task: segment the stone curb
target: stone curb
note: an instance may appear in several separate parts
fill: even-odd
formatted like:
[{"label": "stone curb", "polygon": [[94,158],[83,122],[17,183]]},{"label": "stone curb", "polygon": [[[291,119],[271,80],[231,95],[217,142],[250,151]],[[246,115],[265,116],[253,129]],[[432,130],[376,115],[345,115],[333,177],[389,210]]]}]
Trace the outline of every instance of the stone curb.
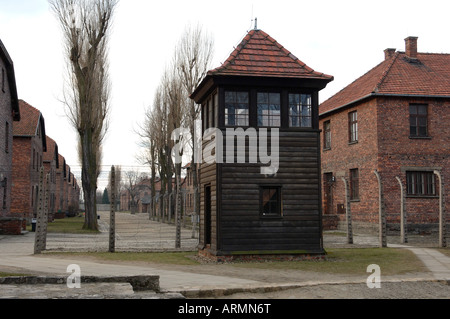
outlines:
[{"label": "stone curb", "polygon": [[[146,275],[144,276],[116,276],[112,277],[102,276],[80,276],[81,283],[129,283],[132,287],[134,291],[149,291],[160,292],[160,287],[159,276],[155,275],[152,276]],[[67,276],[21,276],[19,277],[4,277],[0,278],[0,285],[24,285],[47,284],[52,285],[67,284]]]},{"label": "stone curb", "polygon": [[[348,284],[366,284],[366,280],[355,280],[351,281],[340,281],[318,282],[289,283],[283,284],[274,284],[251,286],[243,287],[221,288],[206,289],[201,287],[194,287],[186,289],[172,289],[161,292],[165,293],[178,293],[188,298],[197,299],[195,298],[224,297],[239,293],[266,293],[282,291],[306,287]],[[450,285],[450,279],[441,279],[419,278],[413,278],[409,279],[395,279],[383,280],[382,283],[391,283],[414,282],[438,282],[446,285]]]}]

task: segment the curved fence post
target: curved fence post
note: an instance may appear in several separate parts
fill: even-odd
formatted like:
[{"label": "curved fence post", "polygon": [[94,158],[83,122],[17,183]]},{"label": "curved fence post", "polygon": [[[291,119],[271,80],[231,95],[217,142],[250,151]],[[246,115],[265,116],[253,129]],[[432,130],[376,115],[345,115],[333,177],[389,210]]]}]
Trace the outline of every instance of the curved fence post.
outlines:
[{"label": "curved fence post", "polygon": [[39,178],[38,195],[38,209],[36,219],[35,239],[34,248],[34,254],[38,254],[42,253],[43,233],[44,213],[44,167],[41,167],[40,172]]},{"label": "curved fence post", "polygon": [[400,219],[400,229],[401,243],[406,243],[408,242],[407,237],[407,222],[406,211],[405,207],[406,203],[405,191],[401,180],[397,175],[396,178],[399,184],[400,188],[401,197],[400,214],[401,214]]},{"label": "curved fence post", "polygon": [[384,203],[383,189],[383,185],[378,171],[376,170],[375,169],[374,173],[376,176],[378,181],[379,189],[379,233],[380,247],[387,247],[387,234],[386,219]]},{"label": "curved fence post", "polygon": [[445,211],[444,190],[444,186],[443,179],[441,174],[438,170],[434,170],[434,174],[437,175],[439,182],[439,246],[443,248],[447,246],[446,243],[446,218]]},{"label": "curved fence post", "polygon": [[350,196],[349,189],[347,181],[343,176],[342,178],[343,183],[344,181],[345,191],[346,211],[347,232],[347,243],[349,244],[353,244],[353,233],[352,228],[351,211]]}]

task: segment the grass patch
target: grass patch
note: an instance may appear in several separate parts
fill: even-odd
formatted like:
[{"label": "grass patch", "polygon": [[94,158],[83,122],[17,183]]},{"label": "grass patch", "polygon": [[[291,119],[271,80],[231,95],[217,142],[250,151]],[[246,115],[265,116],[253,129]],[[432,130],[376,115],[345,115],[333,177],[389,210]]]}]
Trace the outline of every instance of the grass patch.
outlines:
[{"label": "grass patch", "polygon": [[84,230],[82,229],[85,220],[83,216],[78,217],[59,219],[54,220],[52,223],[48,223],[47,230],[49,233],[80,234],[96,234],[100,231]]},{"label": "grass patch", "polygon": [[[294,270],[318,272],[337,274],[367,275],[367,267],[372,264],[376,264],[380,266],[382,275],[397,275],[415,272],[427,272],[426,268],[413,252],[405,249],[389,248],[356,248],[352,249],[332,249],[328,250],[327,260],[318,261],[278,261],[256,262],[239,262],[227,264],[228,266],[252,269],[283,270]],[[86,256],[105,261],[148,262],[150,263],[180,265],[197,265],[203,267],[200,263],[191,258],[197,252],[175,252],[153,253],[108,253],[66,253],[63,255],[78,256]]]},{"label": "grass patch", "polygon": [[326,260],[318,261],[284,262],[274,262],[246,264],[236,264],[237,267],[268,269],[276,269],[283,270],[287,269],[307,271],[332,273],[333,274],[349,274],[360,275],[367,274],[367,267],[372,264],[376,264],[380,266],[382,275],[394,275],[403,274],[411,272],[418,272],[427,271],[422,262],[411,251],[402,249],[390,248],[354,248],[352,249],[330,249],[327,251],[328,255]]}]

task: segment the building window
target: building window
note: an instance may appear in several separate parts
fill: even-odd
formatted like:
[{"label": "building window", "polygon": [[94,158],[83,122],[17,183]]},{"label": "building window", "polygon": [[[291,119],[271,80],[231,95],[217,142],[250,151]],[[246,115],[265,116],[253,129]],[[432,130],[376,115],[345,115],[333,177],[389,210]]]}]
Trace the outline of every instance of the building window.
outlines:
[{"label": "building window", "polygon": [[233,92],[225,92],[225,126],[249,126],[249,96],[248,92]]},{"label": "building window", "polygon": [[213,122],[214,116],[214,110],[213,99],[210,99],[208,102],[208,128],[213,127],[214,127],[214,120]]},{"label": "building window", "polygon": [[330,121],[326,121],[323,125],[324,139],[324,149],[331,149],[331,125]]},{"label": "building window", "polygon": [[350,199],[353,200],[358,200],[359,198],[359,170],[357,169],[351,169],[350,172]]},{"label": "building window", "polygon": [[281,127],[281,97],[279,93],[257,93],[257,98],[258,126],[277,127]]},{"label": "building window", "polygon": [[219,125],[219,109],[218,94],[214,94],[213,96],[214,110],[214,127],[218,127]]},{"label": "building window", "polygon": [[312,102],[311,95],[299,94],[289,94],[289,127],[301,127],[312,128]]},{"label": "building window", "polygon": [[427,105],[419,104],[411,104],[409,108],[410,110],[410,137],[428,137],[428,114]]},{"label": "building window", "polygon": [[9,124],[10,123],[6,122],[5,129],[5,152],[8,153],[9,153]]},{"label": "building window", "polygon": [[358,142],[358,123],[357,112],[355,111],[350,113],[349,114],[349,143],[354,143]]},{"label": "building window", "polygon": [[260,193],[261,199],[261,217],[281,217],[281,187],[276,187],[270,186],[272,187],[261,187]]},{"label": "building window", "polygon": [[406,172],[407,182],[407,194],[414,196],[436,196],[436,188],[435,177],[433,172],[419,171],[412,171]]}]

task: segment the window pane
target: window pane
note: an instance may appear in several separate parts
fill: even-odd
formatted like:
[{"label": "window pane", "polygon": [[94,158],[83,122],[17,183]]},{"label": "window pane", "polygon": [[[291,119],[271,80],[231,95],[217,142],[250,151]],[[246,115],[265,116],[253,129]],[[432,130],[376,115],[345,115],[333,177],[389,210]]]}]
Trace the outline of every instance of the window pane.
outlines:
[{"label": "window pane", "polygon": [[289,123],[290,127],[312,127],[312,115],[311,96],[304,94],[289,94]]},{"label": "window pane", "polygon": [[427,118],[425,117],[419,117],[418,120],[418,125],[421,126],[426,126],[427,124]]},{"label": "window pane", "polygon": [[225,125],[230,126],[236,126],[234,125],[243,126],[248,126],[249,124],[248,112],[249,104],[249,97],[248,92],[225,92]]},{"label": "window pane", "polygon": [[248,93],[246,92],[237,92],[237,103],[248,105]]},{"label": "window pane", "polygon": [[280,94],[269,94],[269,103],[272,105],[277,105],[279,107],[281,103],[280,102]]},{"label": "window pane", "polygon": [[258,93],[257,96],[257,103],[260,104],[268,104],[269,100],[268,102],[268,94],[266,93]]},{"label": "window pane", "polygon": [[218,120],[219,114],[219,107],[218,94],[215,94],[213,98],[214,100],[214,114],[215,118],[214,122],[214,126],[217,127],[219,126],[219,118]]},{"label": "window pane", "polygon": [[436,192],[434,173],[432,172],[407,172],[407,191],[408,195],[427,196],[435,196]]},{"label": "window pane", "polygon": [[427,106],[425,105],[418,105],[417,108],[417,114],[422,115],[426,115],[427,113]]},{"label": "window pane", "polygon": [[427,128],[425,127],[420,127],[419,126],[418,131],[419,129],[418,136],[424,137],[427,136]]},{"label": "window pane", "polygon": [[231,103],[235,103],[235,100],[236,92],[225,92],[225,103],[227,104]]},{"label": "window pane", "polygon": [[281,98],[279,93],[258,93],[257,96],[258,123],[258,126],[272,126],[276,127],[281,125]]},{"label": "window pane", "polygon": [[280,205],[281,207],[279,200],[279,188],[263,188],[261,193],[262,195],[262,215],[265,216],[275,216],[280,215]]}]

